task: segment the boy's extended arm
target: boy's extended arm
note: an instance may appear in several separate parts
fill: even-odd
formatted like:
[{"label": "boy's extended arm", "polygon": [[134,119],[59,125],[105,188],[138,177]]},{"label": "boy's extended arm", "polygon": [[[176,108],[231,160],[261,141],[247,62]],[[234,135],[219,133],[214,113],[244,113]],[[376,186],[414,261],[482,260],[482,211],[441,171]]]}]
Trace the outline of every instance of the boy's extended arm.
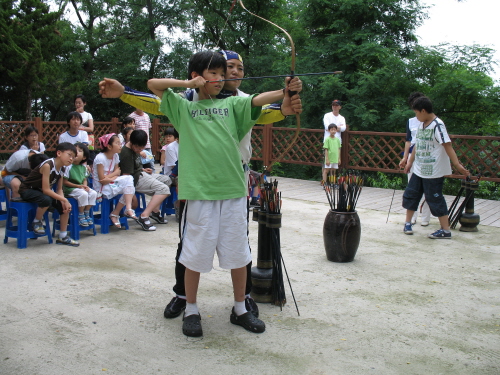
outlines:
[{"label": "boy's extended arm", "polygon": [[455,151],[454,150],[451,142],[447,142],[442,144],[445,149],[446,152],[452,163],[459,172],[464,175],[469,175],[469,172],[459,161]]},{"label": "boy's extended arm", "polygon": [[[198,76],[193,79],[189,80],[181,80],[165,78],[161,79],[150,79],[148,82],[148,88],[156,95],[161,98],[163,96],[163,92],[167,89],[176,87],[185,88],[198,88],[203,86],[206,84],[206,80],[202,76]],[[267,104],[268,103],[262,103]]]}]

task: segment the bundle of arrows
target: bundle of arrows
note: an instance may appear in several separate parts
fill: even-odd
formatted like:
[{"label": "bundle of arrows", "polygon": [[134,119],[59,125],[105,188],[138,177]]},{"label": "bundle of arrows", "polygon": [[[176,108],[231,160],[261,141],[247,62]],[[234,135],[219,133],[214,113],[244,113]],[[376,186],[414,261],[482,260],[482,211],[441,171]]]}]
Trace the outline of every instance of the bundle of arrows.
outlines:
[{"label": "bundle of arrows", "polygon": [[364,176],[353,172],[344,170],[340,171],[334,170],[333,174],[328,176],[327,180],[324,184],[324,188],[331,210],[339,212],[354,212],[364,183]]}]

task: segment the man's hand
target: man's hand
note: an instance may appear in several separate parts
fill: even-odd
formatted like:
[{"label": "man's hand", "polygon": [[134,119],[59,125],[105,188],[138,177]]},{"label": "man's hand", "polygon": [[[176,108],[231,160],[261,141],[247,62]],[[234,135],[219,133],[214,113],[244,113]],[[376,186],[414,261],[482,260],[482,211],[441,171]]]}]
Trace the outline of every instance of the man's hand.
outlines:
[{"label": "man's hand", "polygon": [[294,78],[290,80],[288,76],[287,79],[285,81],[286,85],[290,91],[294,92],[299,93],[302,91],[302,82],[298,77],[294,77]]},{"label": "man's hand", "polygon": [[122,95],[124,94],[124,90],[125,90],[124,86],[118,81],[114,79],[104,78],[103,80],[99,82],[99,93],[102,97],[103,98],[118,98]]},{"label": "man's hand", "polygon": [[399,162],[399,166],[402,170],[404,168],[407,162],[407,160],[405,159],[401,159],[401,161]]}]

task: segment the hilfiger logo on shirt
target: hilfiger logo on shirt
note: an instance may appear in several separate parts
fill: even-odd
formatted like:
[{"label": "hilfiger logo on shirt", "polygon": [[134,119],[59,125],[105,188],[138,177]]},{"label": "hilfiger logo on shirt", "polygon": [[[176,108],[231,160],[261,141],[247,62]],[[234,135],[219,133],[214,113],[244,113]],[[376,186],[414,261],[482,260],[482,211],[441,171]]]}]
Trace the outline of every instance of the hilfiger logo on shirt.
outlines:
[{"label": "hilfiger logo on shirt", "polygon": [[227,117],[229,116],[229,112],[228,108],[207,108],[205,109],[200,109],[192,110],[191,113],[192,118],[196,118],[200,116],[206,116],[217,115]]}]

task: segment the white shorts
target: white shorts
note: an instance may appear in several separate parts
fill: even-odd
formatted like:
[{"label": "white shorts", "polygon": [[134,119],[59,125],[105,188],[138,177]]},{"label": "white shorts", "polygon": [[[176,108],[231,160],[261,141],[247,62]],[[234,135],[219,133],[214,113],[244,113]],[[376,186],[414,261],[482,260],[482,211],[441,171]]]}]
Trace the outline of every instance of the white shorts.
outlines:
[{"label": "white shorts", "polygon": [[324,164],[324,168],[327,169],[338,169],[338,163],[332,163],[328,165],[326,164]]},{"label": "white shorts", "polygon": [[251,257],[247,233],[247,197],[213,201],[193,200],[186,201],[182,222],[182,250],[178,261],[191,270],[198,272],[208,272],[212,269],[214,255],[217,251],[220,267],[226,269],[234,269],[244,267],[251,261]]}]

